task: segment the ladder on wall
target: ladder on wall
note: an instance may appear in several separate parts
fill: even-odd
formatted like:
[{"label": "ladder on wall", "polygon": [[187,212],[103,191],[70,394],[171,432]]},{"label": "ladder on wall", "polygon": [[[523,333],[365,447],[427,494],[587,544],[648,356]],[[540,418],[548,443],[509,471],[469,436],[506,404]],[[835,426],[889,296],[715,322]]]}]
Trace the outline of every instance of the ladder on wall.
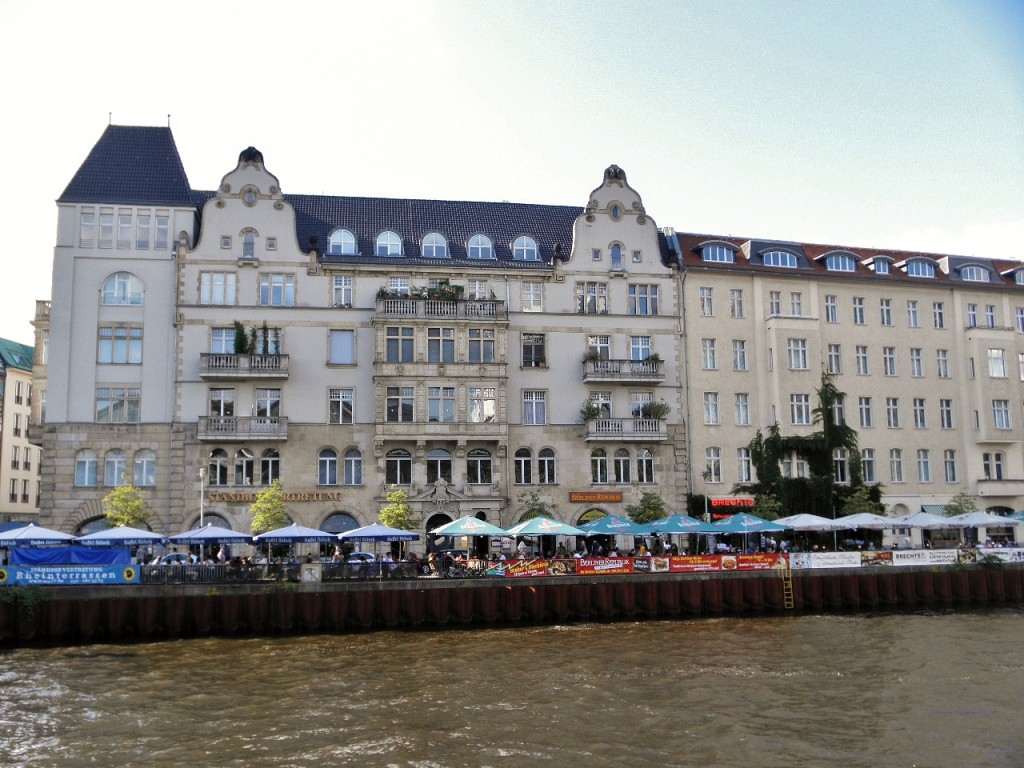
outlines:
[{"label": "ladder on wall", "polygon": [[793,583],[792,576],[792,570],[787,560],[785,567],[779,569],[779,573],[783,587],[783,594],[784,608],[788,610],[794,609]]}]

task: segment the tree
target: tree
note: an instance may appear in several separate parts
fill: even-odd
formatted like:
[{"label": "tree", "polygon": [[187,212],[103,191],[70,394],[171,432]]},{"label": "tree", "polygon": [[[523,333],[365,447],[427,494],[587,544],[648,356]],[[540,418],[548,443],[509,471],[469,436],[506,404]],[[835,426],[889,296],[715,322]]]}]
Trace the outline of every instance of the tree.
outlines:
[{"label": "tree", "polygon": [[147,524],[151,517],[151,513],[147,506],[140,490],[131,484],[126,483],[116,487],[105,496],[102,503],[105,517],[112,527],[120,525],[129,527],[140,528]]},{"label": "tree", "polygon": [[259,492],[256,499],[249,509],[249,513],[252,517],[251,529],[254,534],[258,534],[288,526],[289,521],[279,479],[275,480],[269,487]]},{"label": "tree", "polygon": [[863,513],[882,514],[882,506],[872,498],[870,489],[866,486],[862,485],[854,490],[846,500],[841,508],[841,512],[843,516]]},{"label": "tree", "polygon": [[554,510],[552,506],[542,499],[537,491],[523,492],[517,497],[519,520],[524,521],[540,516],[554,517]]},{"label": "tree", "polygon": [[628,505],[625,509],[626,514],[634,523],[643,524],[666,518],[664,500],[656,493],[652,491],[643,491],[638,504]]},{"label": "tree", "polygon": [[774,494],[770,493],[766,493],[756,496],[753,511],[754,515],[765,520],[775,520],[781,516],[782,504]]},{"label": "tree", "polygon": [[416,530],[419,526],[419,522],[415,517],[414,511],[407,501],[408,495],[406,491],[391,484],[387,494],[387,504],[379,511],[379,521],[385,526],[402,530]]},{"label": "tree", "polygon": [[960,490],[943,508],[943,514],[946,516],[952,516],[979,511],[975,499],[965,490]]},{"label": "tree", "polygon": [[238,321],[234,321],[234,331],[235,335],[234,342],[234,353],[241,355],[249,352],[249,343],[245,327]]}]

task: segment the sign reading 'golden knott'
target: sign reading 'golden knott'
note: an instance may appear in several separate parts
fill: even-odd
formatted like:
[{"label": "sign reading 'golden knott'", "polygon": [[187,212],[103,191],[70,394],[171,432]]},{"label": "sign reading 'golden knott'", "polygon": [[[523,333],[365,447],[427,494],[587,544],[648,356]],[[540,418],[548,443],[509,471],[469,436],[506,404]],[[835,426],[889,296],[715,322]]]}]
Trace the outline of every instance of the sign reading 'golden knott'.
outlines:
[{"label": "sign reading 'golden knott'", "polygon": [[623,498],[622,492],[614,491],[569,491],[569,502],[598,503],[617,503],[622,502]]}]

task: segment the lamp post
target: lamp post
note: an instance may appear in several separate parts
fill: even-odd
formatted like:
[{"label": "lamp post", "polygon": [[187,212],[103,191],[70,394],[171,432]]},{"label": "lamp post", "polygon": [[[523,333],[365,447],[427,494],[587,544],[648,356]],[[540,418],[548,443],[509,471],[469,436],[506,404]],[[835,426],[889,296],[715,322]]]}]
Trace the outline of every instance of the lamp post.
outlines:
[{"label": "lamp post", "polygon": [[199,468],[200,490],[200,528],[204,527],[204,513],[205,491],[205,487],[206,467]]},{"label": "lamp post", "polygon": [[[704,483],[703,493],[704,499],[704,506],[705,510],[704,515],[704,519],[705,523],[710,523],[710,519],[708,499],[708,490],[707,485],[712,474],[710,465],[706,465],[705,469],[701,473]],[[708,552],[710,555],[710,546],[711,542],[709,537],[706,541],[708,548]]]}]

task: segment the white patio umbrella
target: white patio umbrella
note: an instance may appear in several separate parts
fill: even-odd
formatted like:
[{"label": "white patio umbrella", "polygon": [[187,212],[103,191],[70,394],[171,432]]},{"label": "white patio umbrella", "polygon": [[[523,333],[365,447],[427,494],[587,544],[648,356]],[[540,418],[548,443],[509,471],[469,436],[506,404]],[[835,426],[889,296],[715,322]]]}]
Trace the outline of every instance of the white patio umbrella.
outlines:
[{"label": "white patio umbrella", "polygon": [[1019,520],[1012,517],[1005,517],[981,511],[976,511],[952,516],[947,519],[956,523],[956,527],[1003,527],[1024,524],[1024,520]]},{"label": "white patio umbrella", "polygon": [[891,518],[889,521],[891,528],[916,528],[924,530],[936,530],[946,528],[955,528],[961,526],[951,518],[936,515],[922,511],[895,518]]},{"label": "white patio umbrella", "polygon": [[843,529],[850,529],[881,530],[888,529],[893,527],[893,518],[889,518],[882,515],[867,512],[863,512],[837,518],[835,522],[842,523]]},{"label": "white patio umbrella", "polygon": [[806,513],[802,513],[778,519],[772,521],[796,531],[833,531],[845,529],[847,526],[838,520],[831,519],[816,515]]}]

